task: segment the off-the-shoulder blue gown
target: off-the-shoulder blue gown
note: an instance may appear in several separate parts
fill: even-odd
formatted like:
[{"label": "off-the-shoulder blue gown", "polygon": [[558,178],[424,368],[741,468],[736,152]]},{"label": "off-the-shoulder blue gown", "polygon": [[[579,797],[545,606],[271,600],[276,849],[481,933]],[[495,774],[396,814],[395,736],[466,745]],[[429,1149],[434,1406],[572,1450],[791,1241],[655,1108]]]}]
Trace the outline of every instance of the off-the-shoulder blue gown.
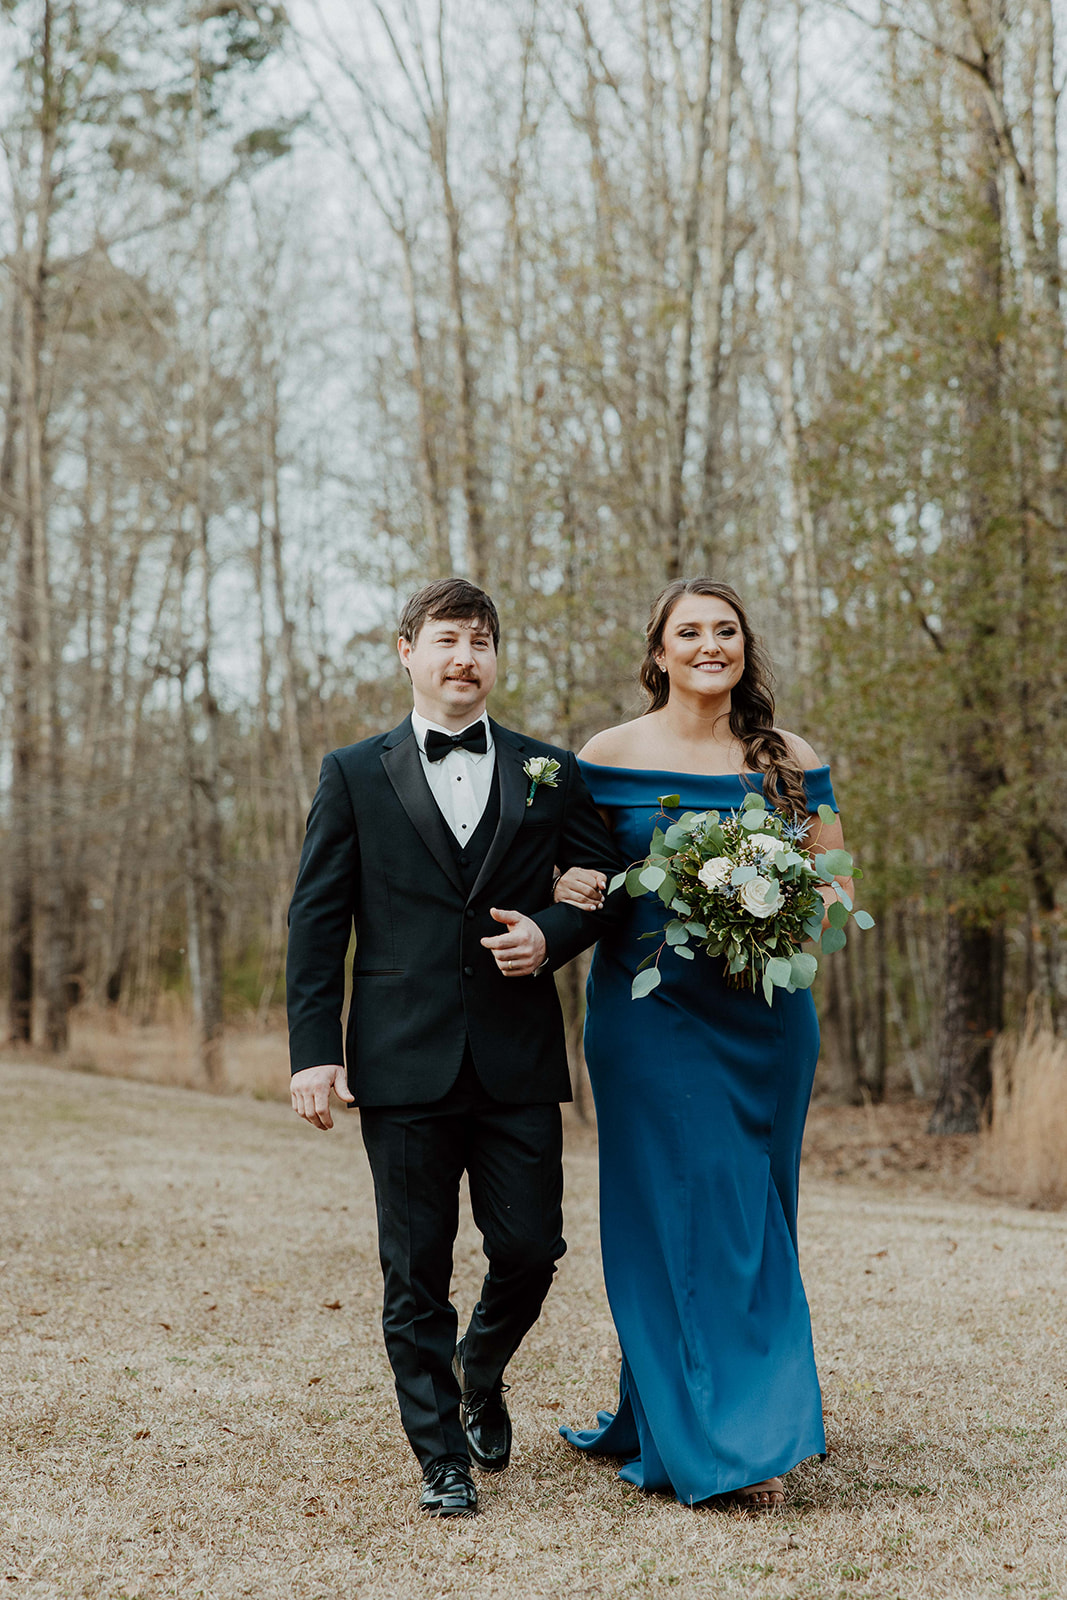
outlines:
[{"label": "off-the-shoulder blue gown", "polygon": [[[722,961],[698,951],[691,962],[663,952],[661,985],[644,999],[630,1000],[635,967],[654,947],[638,935],[663,925],[662,902],[650,894],[634,902],[624,927],[598,943],[589,979],[585,1048],[598,1119],[602,1252],[607,1294],[623,1352],[618,1410],[600,1413],[594,1430],[560,1429],[580,1449],[624,1458],[620,1477],[648,1491],[670,1492],[688,1506],[783,1473],[805,1458],[825,1453],[825,1439],[809,1312],[798,1263],[797,1206],[801,1142],[820,1043],[811,991],[775,991],[772,1008],[760,994],[726,985]],[[630,862],[646,855],[659,814],[659,796],[680,794],[681,810],[736,810],[761,779],[610,768],[581,764],[596,803],[610,815],[621,851]],[[835,804],[828,767],[805,773],[809,809]]]}]

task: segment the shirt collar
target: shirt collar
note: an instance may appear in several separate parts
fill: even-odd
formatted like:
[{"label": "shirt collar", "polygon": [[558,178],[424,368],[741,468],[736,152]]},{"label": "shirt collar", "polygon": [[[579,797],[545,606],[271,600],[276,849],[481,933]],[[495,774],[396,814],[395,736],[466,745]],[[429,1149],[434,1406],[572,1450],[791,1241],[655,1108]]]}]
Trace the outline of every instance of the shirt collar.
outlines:
[{"label": "shirt collar", "polygon": [[[451,736],[466,731],[466,727],[459,730],[446,728],[427,719],[413,709],[411,713],[412,729],[421,753],[425,754],[425,738],[427,731],[432,730]],[[494,744],[491,727],[487,712],[483,711],[482,715],[466,726],[473,726],[482,721],[486,726],[487,754],[493,750]],[[463,752],[474,760],[481,760],[483,756],[468,752]]]}]

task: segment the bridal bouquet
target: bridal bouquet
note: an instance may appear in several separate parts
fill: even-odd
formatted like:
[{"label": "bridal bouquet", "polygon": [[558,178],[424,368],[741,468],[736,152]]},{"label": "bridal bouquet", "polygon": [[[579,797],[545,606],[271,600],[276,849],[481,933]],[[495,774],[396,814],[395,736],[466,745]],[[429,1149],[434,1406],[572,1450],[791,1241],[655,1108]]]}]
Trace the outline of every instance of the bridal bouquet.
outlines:
[{"label": "bridal bouquet", "polygon": [[[860,929],[874,926],[869,912],[854,910],[850,897],[835,880],[838,876],[860,876],[848,851],[836,849],[811,857],[802,850],[808,821],[790,821],[752,792],[739,813],[688,812],[654,831],[649,855],[612,879],[611,891],[623,884],[633,898],[654,891],[672,916],[661,931],[640,936],[661,939],[660,946],[640,963],[631,989],[634,1000],[649,994],[660,982],[659,960],[665,948],[688,961],[695,958],[694,946],[725,960],[728,978],[738,985],[761,990],[770,1006],[776,986],[790,992],[812,985],[818,960],[801,946],[810,939],[827,955],[844,946],[850,915]],[[819,885],[829,885],[837,896],[826,909]],[[659,798],[664,813],[681,803],[676,795]],[[827,824],[837,819],[831,807],[819,806],[819,817]],[[822,933],[824,913],[831,925]]]}]

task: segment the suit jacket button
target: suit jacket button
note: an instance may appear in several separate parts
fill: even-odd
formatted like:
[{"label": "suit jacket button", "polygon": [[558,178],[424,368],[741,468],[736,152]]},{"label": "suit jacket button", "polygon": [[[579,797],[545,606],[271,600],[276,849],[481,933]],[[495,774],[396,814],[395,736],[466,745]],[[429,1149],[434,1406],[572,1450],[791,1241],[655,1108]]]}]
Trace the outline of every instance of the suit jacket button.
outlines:
[{"label": "suit jacket button", "polygon": [[467,908],[465,914],[468,919],[473,919],[475,915],[474,909]]},{"label": "suit jacket button", "polygon": [[467,965],[462,969],[465,976],[470,977],[474,975],[474,970],[473,966]]}]

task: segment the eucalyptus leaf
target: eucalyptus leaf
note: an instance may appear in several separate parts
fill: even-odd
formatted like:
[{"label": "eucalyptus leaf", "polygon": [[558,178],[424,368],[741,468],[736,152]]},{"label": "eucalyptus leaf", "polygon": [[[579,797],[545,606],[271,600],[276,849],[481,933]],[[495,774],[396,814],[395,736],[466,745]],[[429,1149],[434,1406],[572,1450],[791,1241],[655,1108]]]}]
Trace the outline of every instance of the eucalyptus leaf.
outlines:
[{"label": "eucalyptus leaf", "polygon": [[841,849],[835,849],[816,856],[815,861],[816,868],[835,876],[839,875],[846,876],[851,872],[853,864],[851,853]]},{"label": "eucalyptus leaf", "polygon": [[758,876],[757,868],[750,864],[741,864],[734,868],[730,877],[730,884],[738,886]]},{"label": "eucalyptus leaf", "polygon": [[853,902],[852,898],[839,884],[835,884],[836,891],[840,902],[850,912],[853,908]]},{"label": "eucalyptus leaf", "polygon": [[748,956],[746,952],[742,951],[730,961],[728,971],[734,975],[744,970],[748,963]]},{"label": "eucalyptus leaf", "polygon": [[627,872],[623,871],[615,875],[610,881],[608,888],[608,894],[612,893],[626,882]]},{"label": "eucalyptus leaf", "polygon": [[764,826],[768,816],[764,810],[757,812],[752,809],[747,809],[742,815],[740,819],[742,827],[749,831],[760,831]]},{"label": "eucalyptus leaf", "polygon": [[688,902],[677,896],[670,902],[670,909],[677,911],[680,915],[688,915],[692,909]]},{"label": "eucalyptus leaf", "polygon": [[809,987],[817,974],[818,964],[814,956],[806,952],[796,952],[789,961],[791,982],[796,988],[805,988]]},{"label": "eucalyptus leaf", "polygon": [[768,972],[765,970],[762,980],[762,986],[764,995],[766,1002],[769,1006],[773,1004],[773,996],[774,984]]},{"label": "eucalyptus leaf", "polygon": [[856,925],[863,930],[867,930],[871,928],[875,925],[874,920],[870,913],[865,910],[860,910],[855,913],[854,918]]},{"label": "eucalyptus leaf", "polygon": [[651,891],[657,891],[668,875],[662,867],[655,865],[648,865],[639,872],[639,880],[644,889]]},{"label": "eucalyptus leaf", "polygon": [[821,913],[817,912],[804,924],[803,932],[805,937],[816,941],[819,939],[822,929],[822,917]]},{"label": "eucalyptus leaf", "polygon": [[847,937],[843,929],[831,926],[823,934],[821,943],[823,952],[827,954],[831,954],[844,947],[847,942]]},{"label": "eucalyptus leaf", "polygon": [[658,804],[662,810],[677,809],[680,805],[680,794],[675,794],[671,795],[665,795],[658,797]]},{"label": "eucalyptus leaf", "polygon": [[665,938],[668,945],[674,947],[687,944],[690,936],[689,931],[684,923],[679,920],[672,920],[665,929]]},{"label": "eucalyptus leaf", "polygon": [[691,935],[699,939],[706,938],[708,933],[706,926],[698,921],[690,919],[688,923],[688,928]]},{"label": "eucalyptus leaf", "polygon": [[765,802],[762,796],[753,792],[749,792],[745,797],[742,807],[743,811],[751,810],[757,808],[761,810],[766,810]]},{"label": "eucalyptus leaf", "polygon": [[676,880],[669,872],[657,892],[665,906],[669,907],[677,891],[678,885]]},{"label": "eucalyptus leaf", "polygon": [[768,979],[773,985],[783,987],[790,982],[791,974],[791,966],[789,961],[779,957],[773,957],[767,960],[764,970],[764,978],[765,984]]},{"label": "eucalyptus leaf", "polygon": [[674,948],[674,953],[688,960],[695,959],[695,952],[687,946],[683,945],[676,945]]},{"label": "eucalyptus leaf", "polygon": [[837,813],[828,805],[824,803],[819,805],[817,809],[817,813],[820,820],[826,825],[830,826],[837,822]]},{"label": "eucalyptus leaf", "polygon": [[688,831],[682,828],[677,824],[673,824],[665,830],[663,837],[663,844],[665,849],[670,852],[677,851],[685,847],[689,838]]},{"label": "eucalyptus leaf", "polygon": [[849,910],[843,903],[835,902],[829,906],[827,914],[830,925],[836,928],[841,928],[846,925],[849,917]]},{"label": "eucalyptus leaf", "polygon": [[661,981],[661,975],[658,967],[650,967],[636,975],[632,983],[631,995],[634,1000],[644,997],[657,987]]},{"label": "eucalyptus leaf", "polygon": [[628,894],[635,897],[641,895],[646,891],[641,881],[642,873],[645,869],[640,866],[627,871],[625,881]]}]

